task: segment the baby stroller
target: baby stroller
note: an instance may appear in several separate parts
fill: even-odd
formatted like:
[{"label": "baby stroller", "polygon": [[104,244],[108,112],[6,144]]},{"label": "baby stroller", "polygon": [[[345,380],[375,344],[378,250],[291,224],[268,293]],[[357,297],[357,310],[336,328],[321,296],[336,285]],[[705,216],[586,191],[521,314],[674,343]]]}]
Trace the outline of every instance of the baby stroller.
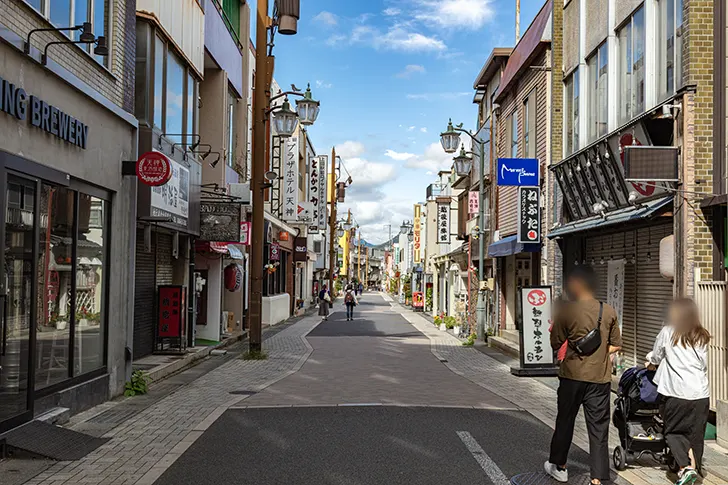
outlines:
[{"label": "baby stroller", "polygon": [[619,433],[620,445],[616,446],[613,453],[613,464],[617,470],[625,470],[628,462],[640,459],[643,455],[648,454],[675,473],[678,469],[664,439],[664,424],[659,414],[659,410],[657,386],[653,382],[655,372],[641,367],[633,367],[625,371],[620,379],[613,417],[613,423]]}]

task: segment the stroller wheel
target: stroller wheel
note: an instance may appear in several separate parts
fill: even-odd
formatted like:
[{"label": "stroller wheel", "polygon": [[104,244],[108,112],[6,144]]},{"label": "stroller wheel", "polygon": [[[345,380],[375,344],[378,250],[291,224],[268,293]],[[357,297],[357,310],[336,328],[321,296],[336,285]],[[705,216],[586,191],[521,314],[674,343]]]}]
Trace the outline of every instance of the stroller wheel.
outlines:
[{"label": "stroller wheel", "polygon": [[675,473],[676,473],[681,469],[678,465],[671,452],[668,452],[666,458],[666,464],[670,472]]},{"label": "stroller wheel", "polygon": [[627,468],[626,459],[627,459],[625,450],[619,445],[615,447],[613,454],[613,462],[614,466],[617,470],[622,471]]}]

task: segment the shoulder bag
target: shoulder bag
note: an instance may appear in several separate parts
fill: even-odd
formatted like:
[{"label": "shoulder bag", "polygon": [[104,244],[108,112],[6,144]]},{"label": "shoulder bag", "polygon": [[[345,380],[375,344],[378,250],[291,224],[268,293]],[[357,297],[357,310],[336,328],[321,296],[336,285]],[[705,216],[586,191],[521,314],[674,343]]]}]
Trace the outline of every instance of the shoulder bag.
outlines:
[{"label": "shoulder bag", "polygon": [[597,351],[602,342],[601,329],[600,331],[603,313],[603,303],[600,301],[599,314],[596,327],[587,333],[587,334],[576,341],[571,343],[570,345],[579,356],[588,356]]}]

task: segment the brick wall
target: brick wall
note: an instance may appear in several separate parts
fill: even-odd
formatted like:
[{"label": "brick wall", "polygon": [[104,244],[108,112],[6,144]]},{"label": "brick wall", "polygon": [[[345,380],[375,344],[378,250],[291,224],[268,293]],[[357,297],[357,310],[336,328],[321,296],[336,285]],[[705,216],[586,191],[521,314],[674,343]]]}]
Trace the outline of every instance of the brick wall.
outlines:
[{"label": "brick wall", "polygon": [[[552,47],[551,54],[552,58],[551,85],[551,135],[550,139],[551,163],[558,163],[563,157],[563,129],[564,89],[563,82],[564,68],[563,47],[564,37],[563,33],[564,11],[559,2],[555,2],[552,14]],[[563,282],[563,259],[559,245],[554,241],[547,241],[545,257],[547,261],[546,283],[554,286],[555,294],[562,292]],[[557,191],[558,183],[550,170],[545,170],[545,178],[548,185],[548,189],[545,210],[551,213],[561,214],[563,204]],[[557,222],[551,216],[547,228]]]},{"label": "brick wall", "polygon": [[[684,0],[684,17],[686,25],[684,34],[683,55],[683,73],[686,85],[695,86],[695,92],[684,96],[686,129],[684,135],[683,159],[686,171],[685,190],[706,195],[712,192],[713,182],[713,105],[714,101],[713,80],[714,57],[713,40],[714,35],[713,12],[713,0]],[[686,290],[689,295],[693,295],[695,269],[699,270],[700,278],[706,280],[712,279],[713,243],[711,213],[702,211],[695,199],[699,199],[703,196],[688,196],[692,199],[686,208],[687,213],[685,251]]]},{"label": "brick wall", "polygon": [[[111,101],[129,112],[133,112],[134,94],[135,36],[135,21],[136,0],[111,0],[109,69],[104,68],[77,45],[63,45],[53,46],[49,52],[49,58],[53,60]],[[22,0],[0,0],[1,23],[24,39],[31,29],[52,27],[51,23],[30,7]],[[67,40],[65,34],[54,32],[38,32],[31,37],[31,43],[36,49],[43,50],[47,42]]]}]

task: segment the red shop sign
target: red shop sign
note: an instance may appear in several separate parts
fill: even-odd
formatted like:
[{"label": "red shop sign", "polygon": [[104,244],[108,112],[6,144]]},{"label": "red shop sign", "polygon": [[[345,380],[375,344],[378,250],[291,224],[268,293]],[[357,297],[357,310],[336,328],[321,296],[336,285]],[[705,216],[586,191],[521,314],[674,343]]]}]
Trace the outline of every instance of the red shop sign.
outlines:
[{"label": "red shop sign", "polygon": [[139,180],[145,184],[151,186],[160,186],[166,184],[172,178],[172,167],[169,158],[162,153],[151,151],[140,156],[136,163],[136,173]]}]

